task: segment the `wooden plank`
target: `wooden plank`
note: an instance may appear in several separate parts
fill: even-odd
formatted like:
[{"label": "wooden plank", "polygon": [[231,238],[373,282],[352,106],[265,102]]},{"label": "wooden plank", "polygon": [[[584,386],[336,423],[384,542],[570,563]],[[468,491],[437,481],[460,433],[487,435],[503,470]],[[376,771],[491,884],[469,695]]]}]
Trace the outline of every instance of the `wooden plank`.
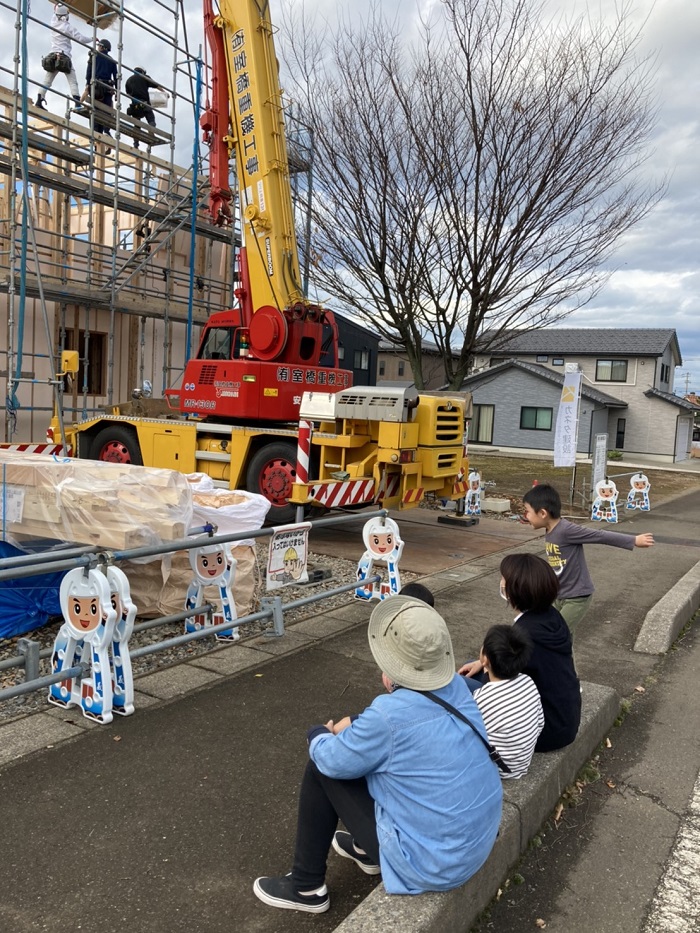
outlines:
[{"label": "wooden plank", "polygon": [[[112,207],[115,199],[114,188],[95,184],[91,186],[88,180],[79,175],[68,175],[44,165],[29,165],[29,181],[70,194],[75,197],[87,201],[91,198],[96,203]],[[126,213],[139,217],[148,217],[157,221],[166,219],[171,212],[155,203],[128,196],[120,191],[116,191],[117,208]],[[199,235],[228,244],[232,243],[233,238],[232,229],[210,225],[198,220],[195,229]],[[177,224],[185,231],[191,229],[191,222],[187,213],[189,206],[186,202],[178,215]],[[0,156],[0,174],[10,175],[12,171],[12,159],[3,152]],[[183,221],[181,215],[186,215]],[[172,223],[177,223],[173,218]]]},{"label": "wooden plank", "polygon": [[145,545],[157,540],[170,541],[184,537],[187,530],[185,522],[190,520],[191,492],[183,476],[172,471],[80,460],[58,461],[41,454],[0,451],[0,504],[3,514],[3,529],[11,533],[121,549]]},{"label": "wooden plank", "polygon": [[[89,155],[83,152],[79,152],[74,146],[63,144],[54,138],[44,136],[32,131],[28,131],[27,136],[29,147],[50,154],[59,159],[80,165],[87,165],[90,160]],[[0,138],[11,140],[14,136],[14,128],[12,124],[0,118]],[[21,145],[22,137],[21,128],[17,128],[17,140]]]},{"label": "wooden plank", "polygon": [[18,523],[7,522],[5,526],[8,532],[19,540],[23,538],[33,539],[40,538],[92,545],[108,549],[127,549],[151,543],[142,529],[129,529],[101,528],[73,523],[68,525],[29,520]]},{"label": "wooden plank", "polygon": [[127,135],[151,146],[169,144],[172,140],[172,135],[162,130],[150,127],[148,123],[131,118],[123,112],[107,106],[96,101],[93,106],[87,100],[83,105],[83,112],[73,112],[72,119],[84,117],[95,121],[114,130],[117,130],[117,115],[119,115],[119,127],[121,134]]}]

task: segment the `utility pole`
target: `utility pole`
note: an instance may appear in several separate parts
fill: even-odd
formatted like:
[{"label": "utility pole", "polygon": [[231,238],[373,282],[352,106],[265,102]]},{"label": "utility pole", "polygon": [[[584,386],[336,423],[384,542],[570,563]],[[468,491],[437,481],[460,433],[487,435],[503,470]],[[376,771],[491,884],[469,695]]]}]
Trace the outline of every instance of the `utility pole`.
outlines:
[{"label": "utility pole", "polygon": [[688,395],[689,393],[689,385],[691,377],[691,373],[689,371],[682,375],[685,380],[685,390],[684,395]]}]

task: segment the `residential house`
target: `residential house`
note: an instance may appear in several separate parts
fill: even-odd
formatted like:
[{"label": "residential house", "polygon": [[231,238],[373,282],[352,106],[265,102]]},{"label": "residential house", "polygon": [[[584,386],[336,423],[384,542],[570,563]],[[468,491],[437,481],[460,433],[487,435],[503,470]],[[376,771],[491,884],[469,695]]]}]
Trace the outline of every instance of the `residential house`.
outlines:
[{"label": "residential house", "polygon": [[[408,356],[403,345],[383,339],[379,343],[379,351],[377,381],[377,385],[404,386],[411,386],[415,383]],[[445,371],[442,353],[436,345],[427,341],[422,341],[422,370],[425,389],[432,389],[442,388],[446,383]],[[459,353],[455,352],[453,356],[458,359]]]},{"label": "residential house", "polygon": [[697,443],[700,442],[700,398],[694,391],[684,396],[685,400],[691,403],[694,407],[693,442]]},{"label": "residential house", "polygon": [[362,325],[334,311],[335,318],[338,327],[339,347],[338,354],[340,367],[351,370],[353,374],[353,385],[357,386],[366,385],[375,385],[377,380],[378,348],[381,340],[378,335]]},{"label": "residential house", "polygon": [[474,413],[469,436],[471,443],[493,445],[506,450],[553,450],[557,411],[566,367],[574,363],[583,374],[576,450],[583,456],[591,456],[596,434],[608,433],[608,447],[620,450],[627,461],[638,459],[672,462],[688,458],[691,446],[694,405],[672,392],[674,368],[683,364],[676,333],[674,329],[580,329],[560,328],[507,334],[497,347],[475,354],[474,369],[462,386],[473,393]]}]

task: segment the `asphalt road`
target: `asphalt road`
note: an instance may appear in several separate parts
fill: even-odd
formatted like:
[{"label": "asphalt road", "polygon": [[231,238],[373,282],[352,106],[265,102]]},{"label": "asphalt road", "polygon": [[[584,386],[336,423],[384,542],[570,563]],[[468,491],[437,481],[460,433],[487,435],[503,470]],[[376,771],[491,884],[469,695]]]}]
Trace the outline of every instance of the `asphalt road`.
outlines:
[{"label": "asphalt road", "polygon": [[[318,626],[333,631],[333,620],[351,620],[355,626],[320,640],[303,642],[291,629],[286,643],[299,646],[291,655],[261,655],[260,663],[213,685],[162,704],[141,705],[133,717],[98,728],[0,769],[0,815],[5,853],[0,865],[0,929],[21,933],[49,930],[96,930],[100,933],[229,933],[233,930],[249,933],[329,933],[371,888],[374,881],[334,855],[330,856],[328,881],[332,905],[327,915],[309,916],[267,908],[252,897],[252,880],[259,874],[288,871],[295,825],[296,791],[306,755],[306,727],[363,708],[382,687],[367,645],[365,623],[370,607],[349,602],[348,607],[318,616]],[[700,557],[695,535],[700,517],[700,491],[657,507],[647,515],[626,516],[618,530],[633,533],[650,530],[663,542],[653,549],[630,552],[602,547],[588,548],[588,559],[597,588],[594,606],[585,622],[577,663],[584,679],[612,685],[624,696],[653,675],[658,658],[633,653],[632,646],[647,611]],[[457,657],[473,657],[489,624],[509,618],[498,593],[498,566],[504,553],[516,548],[542,553],[542,541],[527,528],[484,548],[465,535],[492,534],[486,523],[473,529],[440,529],[440,546],[457,555],[472,547],[475,553],[426,581],[436,590],[438,607],[449,623]],[[659,702],[667,696],[683,733],[660,728],[666,745],[654,744],[654,689],[642,695],[612,746],[615,752],[628,734],[629,755],[659,747],[658,775],[667,774],[670,787],[677,783],[675,759],[700,732],[685,691],[698,682],[698,669],[680,667],[681,650],[665,661]],[[574,827],[565,844],[557,843],[521,926],[506,912],[500,930],[528,930],[548,891],[548,923],[569,904],[558,899],[584,883],[573,870],[588,862],[615,880],[620,867],[601,842],[584,851],[583,830]],[[655,874],[670,854],[684,800],[675,800],[673,819],[666,819],[667,807],[640,793],[655,818],[639,848],[640,858],[654,853]],[[594,804],[617,799],[613,789],[599,783],[588,806],[594,820]],[[633,758],[621,779],[641,788],[646,771],[636,775]],[[651,897],[659,877],[651,878],[639,897]],[[587,933],[614,933],[615,927],[588,925]],[[436,531],[429,524],[416,532],[424,543]],[[553,875],[559,859],[571,867],[562,877]],[[528,873],[523,873],[522,902],[530,895]],[[690,789],[698,771],[686,774]],[[638,734],[629,730],[638,718]]]}]

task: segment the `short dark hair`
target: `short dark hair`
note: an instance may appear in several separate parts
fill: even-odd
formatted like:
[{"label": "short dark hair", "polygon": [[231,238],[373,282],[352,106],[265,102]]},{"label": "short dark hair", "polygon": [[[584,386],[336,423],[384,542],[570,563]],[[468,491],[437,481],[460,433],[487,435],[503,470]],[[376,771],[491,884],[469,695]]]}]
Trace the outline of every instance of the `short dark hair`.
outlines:
[{"label": "short dark hair", "polygon": [[550,607],[557,596],[559,587],[558,579],[551,566],[542,558],[532,554],[523,553],[507,555],[500,564],[500,571],[505,583],[505,595],[512,606],[522,612],[530,610],[542,611]]},{"label": "short dark hair", "polygon": [[495,677],[501,679],[512,679],[522,672],[530,658],[532,651],[532,641],[528,633],[522,627],[500,624],[490,627],[484,639],[482,650]]},{"label": "short dark hair", "polygon": [[436,604],[433,593],[423,584],[416,582],[410,582],[400,590],[401,595],[412,597],[421,601],[432,607]]},{"label": "short dark hair", "polygon": [[561,514],[561,499],[557,490],[552,486],[548,484],[539,484],[528,490],[523,497],[523,503],[530,505],[535,512],[542,510],[547,511],[551,518],[560,518]]}]

